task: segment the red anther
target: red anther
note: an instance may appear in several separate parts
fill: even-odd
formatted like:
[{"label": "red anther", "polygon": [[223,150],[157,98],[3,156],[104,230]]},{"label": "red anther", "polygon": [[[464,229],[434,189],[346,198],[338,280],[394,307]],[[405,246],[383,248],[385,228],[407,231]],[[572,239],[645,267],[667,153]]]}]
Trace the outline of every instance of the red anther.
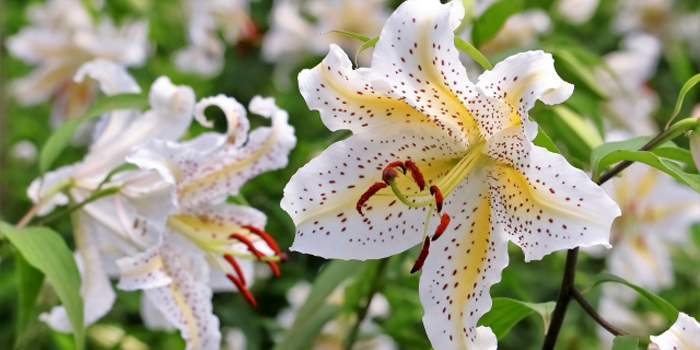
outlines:
[{"label": "red anther", "polygon": [[436,229],[435,233],[432,237],[432,241],[434,241],[438,239],[445,231],[450,222],[450,218],[448,214],[443,214],[440,219],[440,223]]},{"label": "red anther", "polygon": [[403,174],[406,174],[406,168],[404,164],[404,162],[398,161],[394,161],[396,162],[389,163],[385,168],[385,169],[390,168],[399,168],[402,170]]},{"label": "red anther", "polygon": [[[237,233],[229,235],[229,238],[236,239],[245,244],[251,252],[251,253],[255,255],[258,260],[263,260],[264,256],[260,251],[255,248],[253,244],[249,239],[242,235]],[[279,268],[274,261],[266,261],[271,268],[276,277],[280,277],[280,272]]]},{"label": "red anther", "polygon": [[266,232],[251,225],[244,225],[243,228],[247,229],[252,233],[262,238],[275,253],[276,255],[280,255],[281,253],[279,247],[273,238],[267,233]]},{"label": "red anther", "polygon": [[243,284],[243,285],[247,284],[242,270],[236,260],[232,256],[228,254],[224,254],[224,258],[233,268],[238,276],[240,280]]},{"label": "red anther", "polygon": [[258,260],[262,260],[264,256],[254,245],[248,238],[242,235],[237,233],[233,233],[228,238],[235,239],[246,245],[251,252],[251,253],[255,255]]},{"label": "red anther", "polygon": [[378,183],[373,184],[368,190],[361,195],[356,205],[356,209],[360,215],[364,215],[361,210],[363,205],[375,194],[380,190],[389,186],[385,183],[381,182],[376,182]]},{"label": "red anther", "polygon": [[412,274],[420,270],[422,267],[427,257],[429,252],[430,242],[430,238],[426,236],[424,243],[417,259],[412,268],[410,272]]},{"label": "red anther", "polygon": [[404,163],[408,171],[410,171],[411,175],[421,191],[424,190],[425,186],[425,181],[423,176],[416,164],[412,161],[408,160]]},{"label": "red anther", "polygon": [[240,293],[244,296],[247,301],[252,307],[257,308],[257,303],[254,297],[242,282],[234,276],[230,274],[226,274],[226,276],[237,288]]},{"label": "red anther", "polygon": [[434,197],[436,204],[436,208],[438,213],[440,213],[442,209],[443,203],[443,196],[440,190],[436,185],[432,185],[430,188],[430,192]]}]

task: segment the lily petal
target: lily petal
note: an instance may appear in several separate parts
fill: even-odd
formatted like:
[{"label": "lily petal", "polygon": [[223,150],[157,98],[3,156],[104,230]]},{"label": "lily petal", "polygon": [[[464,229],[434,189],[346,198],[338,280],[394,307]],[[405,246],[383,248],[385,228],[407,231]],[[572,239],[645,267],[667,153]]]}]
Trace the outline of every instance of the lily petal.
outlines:
[{"label": "lily petal", "polygon": [[[427,187],[444,176],[464,148],[450,137],[439,132],[438,128],[422,128],[416,124],[401,124],[382,130],[384,134],[370,132],[354,135],[345,140],[332,145],[316,158],[297,171],[285,188],[281,206],[292,218],[297,228],[297,234],[291,250],[307,253],[328,258],[361,259],[381,258],[401,252],[421,242],[427,217],[427,207],[417,208],[408,207],[400,202],[389,188],[380,191],[365,204],[362,217],[356,210],[356,205],[363,194],[373,184],[382,180],[382,171],[391,162],[411,159],[417,164],[428,182]],[[409,193],[417,192],[417,186],[408,176],[397,178],[399,187]],[[433,232],[440,217],[432,213],[431,225],[427,232]]]},{"label": "lily petal", "polygon": [[220,144],[223,145],[227,140],[238,147],[245,143],[247,139],[249,128],[249,122],[246,116],[246,111],[244,107],[233,98],[221,94],[216,96],[201,99],[195,106],[195,119],[202,125],[211,128],[214,126],[213,122],[206,119],[204,112],[207,107],[212,106],[217,106],[223,111],[227,121],[227,135],[222,135],[219,133],[211,133],[221,138]]},{"label": "lily petal", "polygon": [[450,19],[453,3],[442,5],[436,0],[409,0],[400,5],[388,20],[383,29],[374,51],[372,63],[372,83],[375,89],[397,99],[405,101],[429,118],[455,138],[461,139],[475,131],[476,125],[473,116],[465,106],[465,102],[473,92],[474,86],[468,79],[466,70],[459,60],[459,52],[455,47],[453,41],[454,35],[450,26]]},{"label": "lily petal", "polygon": [[660,350],[691,350],[700,348],[700,323],[695,319],[682,312],[679,315],[677,320],[670,329],[658,336],[650,336],[651,341],[657,345]]},{"label": "lily petal", "polygon": [[298,75],[299,89],[309,108],[319,110],[323,123],[332,131],[343,129],[348,129],[355,133],[359,133],[397,123],[430,123],[430,120],[402,101],[388,97],[374,91],[371,85],[370,72],[368,68],[352,69],[352,64],[346,53],[337,45],[331,44],[329,52],[325,59],[317,66],[310,70],[305,69]]},{"label": "lily petal", "polygon": [[[502,126],[495,129],[501,130],[514,125],[524,124],[528,139],[533,140],[537,133],[537,125],[528,119],[528,112],[534,105],[537,99],[547,104],[558,104],[569,98],[573,92],[574,86],[562,80],[557,73],[554,67],[554,61],[551,55],[542,51],[528,51],[511,56],[500,62],[491,70],[483,73],[479,78],[477,85],[488,95],[499,99],[507,103],[511,108],[511,112],[503,115],[503,119],[498,121]],[[483,112],[476,115],[484,116]]]},{"label": "lily petal", "polygon": [[619,207],[603,190],[592,182],[584,172],[571,166],[561,155],[550,152],[538,146],[532,146],[529,157],[516,168],[506,165],[497,165],[491,168],[490,181],[493,187],[492,194],[492,205],[496,208],[494,218],[506,227],[512,241],[523,249],[526,261],[537,260],[556,250],[570,249],[578,246],[585,247],[599,244],[609,246],[608,241],[610,228],[614,219],[621,214]]},{"label": "lily petal", "polygon": [[145,290],[144,294],[156,307],[170,323],[180,330],[182,336],[186,343],[186,350],[219,350],[221,339],[218,318],[213,314],[211,301],[212,291],[205,283],[198,281],[183,263],[178,255],[178,249],[174,249],[166,241],[161,252],[165,271],[172,279],[171,283],[161,287]]},{"label": "lily petal", "polygon": [[483,169],[470,174],[447,200],[446,205],[455,214],[446,231],[442,236],[431,244],[430,249],[435,254],[429,254],[423,269],[420,281],[420,298],[425,310],[423,322],[434,349],[496,349],[497,344],[495,336],[489,328],[476,326],[478,319],[491,308],[490,287],[500,281],[502,271],[508,264],[507,241],[495,222],[490,203],[489,189],[484,184],[486,176]]}]

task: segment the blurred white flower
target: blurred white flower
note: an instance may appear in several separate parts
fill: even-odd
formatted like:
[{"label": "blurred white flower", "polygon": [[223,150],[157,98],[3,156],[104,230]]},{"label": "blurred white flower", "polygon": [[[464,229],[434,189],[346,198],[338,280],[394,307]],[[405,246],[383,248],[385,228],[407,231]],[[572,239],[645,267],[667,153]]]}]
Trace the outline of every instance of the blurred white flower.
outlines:
[{"label": "blurred white flower", "polygon": [[658,336],[651,336],[650,339],[655,346],[660,350],[695,350],[700,349],[700,324],[695,318],[691,317],[686,314],[681,312],[679,315],[677,320],[670,329]]},{"label": "blurred white flower", "polygon": [[143,21],[127,21],[117,28],[108,17],[101,19],[98,23],[94,23],[80,0],[48,0],[47,4],[30,6],[28,13],[32,25],[24,28],[18,33],[8,39],[7,46],[11,53],[29,64],[33,64],[38,66],[30,75],[15,82],[12,87],[15,96],[20,103],[31,104],[42,102],[50,98],[52,102],[52,123],[58,125],[68,118],[80,116],[92,102],[98,89],[92,81],[73,80],[74,75],[82,64],[97,58],[105,59],[124,67],[139,66],[144,63],[148,51],[147,32],[147,23]]},{"label": "blurred white flower", "polygon": [[[250,17],[248,0],[183,0],[189,21],[187,30],[188,46],[175,53],[175,63],[181,70],[202,75],[214,75],[220,72],[223,66],[225,47],[225,43],[232,45],[244,39],[254,39],[257,35],[257,27]],[[219,31],[223,35],[224,43],[219,38]]]},{"label": "blurred white flower", "polygon": [[[151,305],[143,311],[147,318],[161,326],[164,320],[179,329],[187,344],[187,349],[219,349],[221,341],[218,318],[212,312],[211,297],[213,291],[240,291],[254,307],[257,303],[247,288],[252,284],[254,260],[266,261],[279,276],[277,264],[283,257],[276,243],[264,230],[266,219],[264,214],[253,208],[224,202],[226,198],[237,193],[246,181],[263,172],[286,166],[288,154],[295,145],[294,129],[288,124],[288,114],[277,107],[271,98],[255,97],[250,104],[250,111],[272,120],[272,126],[258,128],[249,133],[249,125],[244,107],[232,98],[221,95],[200,100],[195,107],[195,118],[204,126],[213,126],[212,122],[205,119],[204,110],[211,105],[219,106],[225,113],[229,125],[227,133],[207,132],[189,141],[178,143],[165,140],[151,139],[135,149],[127,160],[145,170],[155,170],[175,186],[177,210],[169,215],[165,227],[158,226],[159,231],[147,232],[158,237],[156,243],[132,255],[116,261],[120,271],[119,288],[125,290],[143,290],[145,297]],[[147,228],[154,227],[146,217],[145,222]]]},{"label": "blurred white flower", "polygon": [[559,15],[560,15],[568,21],[575,24],[580,24],[589,20],[595,12],[600,0],[558,0],[556,3],[556,9]]},{"label": "blurred white flower", "polygon": [[[40,206],[39,214],[46,214],[59,205],[84,202],[98,191],[109,190],[113,192],[83,206],[72,214],[76,247],[75,257],[82,278],[81,294],[85,302],[85,324],[92,324],[110,310],[115,298],[108,276],[115,271],[114,260],[126,253],[132,253],[156,243],[153,236],[145,234],[164,226],[167,215],[176,209],[173,186],[154,171],[130,170],[117,173],[108,178],[111,171],[124,163],[126,156],[132,147],[151,137],[178,139],[186,129],[192,118],[193,93],[189,89],[172,85],[167,78],[160,78],[154,83],[149,96],[152,109],[144,113],[133,110],[115,110],[103,116],[96,131],[96,137],[84,159],[78,163],[57,169],[34,181],[28,190],[29,197]],[[78,81],[94,79],[106,95],[140,91],[138,86],[122,67],[106,60],[97,60],[84,64],[74,78]],[[70,332],[71,327],[63,307],[59,306],[39,317],[57,331]],[[141,226],[146,216],[151,220],[146,223],[152,227]]]},{"label": "blurred white flower", "polygon": [[651,35],[642,33],[632,33],[624,37],[621,45],[623,49],[605,55],[604,60],[609,69],[599,68],[595,72],[598,81],[608,92],[609,98],[605,105],[606,115],[612,123],[629,131],[636,135],[648,135],[656,132],[656,126],[653,119],[653,115],[659,104],[657,93],[646,84],[656,71],[662,47],[659,39]]},{"label": "blurred white flower", "polygon": [[670,45],[682,41],[686,42],[690,47],[690,51],[696,58],[700,57],[700,11],[690,12],[683,7],[685,3],[672,0],[621,0],[612,25],[613,30],[622,34],[634,32],[644,32],[656,36],[665,45]]},{"label": "blurred white flower", "polygon": [[[342,34],[330,33],[331,30],[343,30],[371,37],[377,36],[390,13],[385,0],[312,0],[304,2],[296,0],[275,0],[270,18],[270,31],[265,35],[262,48],[265,59],[276,64],[276,72],[277,82],[283,86],[289,83],[287,75],[292,68],[306,55],[313,54],[322,54],[327,52],[330,44],[335,42],[348,52],[356,53],[363,43],[359,40]],[[359,65],[367,65],[371,57],[370,52],[359,55]],[[312,22],[309,18],[313,18],[317,21]]]},{"label": "blurred white flower", "polygon": [[35,162],[38,153],[37,148],[32,142],[25,140],[17,142],[17,143],[11,147],[10,153],[13,158],[25,163],[30,164]]},{"label": "blurred white flower", "polygon": [[240,329],[230,328],[223,331],[225,335],[225,346],[221,349],[226,350],[243,350],[247,349],[247,340],[245,335]]}]

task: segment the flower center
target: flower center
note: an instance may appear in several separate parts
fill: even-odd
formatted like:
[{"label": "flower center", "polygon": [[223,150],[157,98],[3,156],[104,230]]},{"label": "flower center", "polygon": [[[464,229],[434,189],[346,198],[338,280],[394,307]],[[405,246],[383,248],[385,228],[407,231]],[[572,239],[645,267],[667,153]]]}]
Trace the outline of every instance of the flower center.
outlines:
[{"label": "flower center", "polygon": [[[243,225],[214,223],[204,217],[197,217],[181,215],[175,215],[168,218],[167,224],[169,228],[186,238],[207,254],[208,261],[213,265],[221,269],[229,280],[234,284],[252,306],[258,306],[255,300],[247,288],[244,274],[236,259],[247,259],[263,261],[270,265],[275,276],[279,277],[280,271],[277,262],[286,261],[286,254],[281,252],[278,245],[270,235],[261,229],[250,225]],[[262,243],[275,253],[270,256],[266,255],[255,246]]]},{"label": "flower center", "polygon": [[[390,162],[382,172],[382,181],[374,183],[360,197],[356,205],[356,210],[363,216],[362,207],[374,196],[394,196],[406,206],[413,208],[429,207],[425,221],[423,245],[418,258],[410,273],[420,270],[428,254],[430,242],[439,238],[445,231],[450,221],[450,215],[442,213],[444,198],[457,188],[460,182],[465,178],[476,168],[484,163],[489,157],[482,152],[485,145],[483,138],[479,138],[476,142],[470,145],[462,158],[449,170],[445,176],[426,189],[426,182],[420,169],[412,160]],[[411,193],[406,193],[398,186],[397,177],[402,176],[409,176],[418,187],[418,191]],[[432,237],[428,236],[429,221],[434,211],[441,215],[439,223]],[[391,189],[391,193],[377,193],[387,187]]]}]

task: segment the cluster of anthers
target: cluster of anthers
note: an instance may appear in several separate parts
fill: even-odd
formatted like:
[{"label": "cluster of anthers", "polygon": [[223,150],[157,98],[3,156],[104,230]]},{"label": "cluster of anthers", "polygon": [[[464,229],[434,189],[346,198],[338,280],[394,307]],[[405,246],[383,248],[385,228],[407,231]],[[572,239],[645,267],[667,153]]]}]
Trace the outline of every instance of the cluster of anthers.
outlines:
[{"label": "cluster of anthers", "polygon": [[419,201],[411,200],[401,192],[397,184],[396,179],[399,175],[399,169],[404,176],[409,174],[422,193],[425,190],[426,184],[425,180],[420,170],[416,164],[409,159],[404,162],[398,161],[392,162],[387,165],[382,172],[382,182],[377,182],[370,186],[368,190],[361,195],[356,205],[356,210],[363,216],[362,209],[363,205],[373,196],[383,189],[389,187],[397,198],[407,206],[415,208],[429,206],[428,217],[430,217],[434,209],[440,215],[440,222],[432,236],[427,235],[429,220],[426,220],[423,244],[420,253],[411,270],[411,273],[415,273],[421,269],[429,253],[430,242],[438,239],[445,231],[450,221],[450,216],[442,211],[444,197],[442,192],[437,185],[431,185],[429,188],[431,199],[424,201]]}]

